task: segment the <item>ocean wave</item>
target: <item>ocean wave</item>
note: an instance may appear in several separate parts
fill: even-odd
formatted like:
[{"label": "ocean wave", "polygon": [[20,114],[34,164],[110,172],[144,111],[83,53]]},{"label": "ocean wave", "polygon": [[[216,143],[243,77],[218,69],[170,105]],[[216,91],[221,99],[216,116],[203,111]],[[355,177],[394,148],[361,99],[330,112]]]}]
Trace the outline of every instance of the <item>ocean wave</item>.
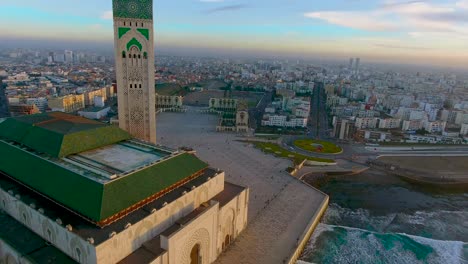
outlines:
[{"label": "ocean wave", "polygon": [[467,248],[467,244],[461,241],[446,241],[411,235],[403,233],[386,233],[376,232],[358,228],[344,226],[334,225],[319,224],[317,231],[313,236],[309,245],[302,259],[303,264],[316,262],[317,263],[430,263],[444,263],[463,264],[468,263],[464,256],[464,248]]},{"label": "ocean wave", "polygon": [[329,208],[323,219],[324,223],[332,225],[341,225],[365,229],[378,232],[396,233],[400,232],[409,233],[415,235],[438,239],[460,240],[467,242],[468,237],[462,235],[468,233],[468,211],[449,211],[445,210],[433,211],[417,211],[410,213],[392,213],[384,215],[375,215],[366,209],[354,209],[344,208],[334,203],[329,206]]}]

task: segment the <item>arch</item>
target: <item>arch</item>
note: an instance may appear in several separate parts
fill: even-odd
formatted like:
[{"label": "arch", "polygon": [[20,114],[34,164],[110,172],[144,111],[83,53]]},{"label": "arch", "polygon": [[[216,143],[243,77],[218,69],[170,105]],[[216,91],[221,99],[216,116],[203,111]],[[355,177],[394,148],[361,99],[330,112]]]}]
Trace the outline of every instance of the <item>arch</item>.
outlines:
[{"label": "arch", "polygon": [[7,254],[5,258],[5,264],[16,264],[18,263],[15,257],[12,255],[8,253]]},{"label": "arch", "polygon": [[178,201],[171,205],[170,214],[173,218],[173,219],[177,219],[182,216],[181,211],[183,210],[184,206],[184,204],[180,201]]},{"label": "arch", "polygon": [[196,244],[192,249],[190,255],[190,264],[200,264],[201,262],[200,248],[200,244]]},{"label": "arch", "polygon": [[139,51],[141,51],[143,47],[141,43],[135,38],[133,38],[127,43],[126,48],[127,46],[127,50],[131,50],[129,49],[134,46],[138,48]]},{"label": "arch", "polygon": [[85,246],[84,246],[78,238],[74,237],[75,238],[72,238],[69,245],[70,249],[70,252],[72,252],[73,256],[74,259],[81,263],[87,262],[88,257],[87,254]]},{"label": "arch", "polygon": [[124,51],[122,51],[122,58],[126,58],[126,52]]},{"label": "arch", "polygon": [[181,259],[180,263],[187,264],[191,264],[191,255],[192,251],[197,244],[199,245],[199,262],[196,264],[202,264],[209,263],[210,259],[210,235],[207,229],[203,228],[197,230],[191,235],[189,239],[187,239],[182,249]]},{"label": "arch", "polygon": [[57,243],[56,242],[57,235],[54,227],[50,222],[49,220],[45,219],[42,222],[42,232],[44,236],[46,239],[47,240],[53,244]]},{"label": "arch", "polygon": [[209,196],[208,189],[206,186],[203,186],[198,190],[197,194],[196,199],[196,206],[198,206],[203,203],[207,201]]},{"label": "arch", "polygon": [[19,216],[22,222],[27,225],[29,226],[31,223],[31,215],[29,211],[24,204],[19,204],[18,209]]},{"label": "arch", "polygon": [[138,239],[139,238],[145,234],[152,229],[154,225],[152,223],[150,220],[147,219],[142,222],[144,223],[139,224],[139,225],[134,234],[134,239]]}]

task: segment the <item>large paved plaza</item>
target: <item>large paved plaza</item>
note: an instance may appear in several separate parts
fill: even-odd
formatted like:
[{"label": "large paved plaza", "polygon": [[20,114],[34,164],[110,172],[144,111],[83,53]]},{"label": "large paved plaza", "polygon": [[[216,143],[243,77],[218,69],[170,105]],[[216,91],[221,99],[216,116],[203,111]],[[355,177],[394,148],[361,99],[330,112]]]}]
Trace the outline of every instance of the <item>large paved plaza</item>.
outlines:
[{"label": "large paved plaza", "polygon": [[250,187],[249,220],[249,226],[233,245],[219,258],[218,263],[283,263],[295,249],[297,243],[313,216],[319,209],[326,196],[320,192],[291,177],[285,170],[290,165],[290,161],[267,155],[247,144],[237,141],[238,137],[233,134],[223,134],[214,132],[218,116],[198,114],[192,110],[187,113],[163,113],[157,116],[158,143],[175,148],[182,146],[195,149],[199,157],[209,163],[212,167],[219,168],[225,171],[227,181]]}]

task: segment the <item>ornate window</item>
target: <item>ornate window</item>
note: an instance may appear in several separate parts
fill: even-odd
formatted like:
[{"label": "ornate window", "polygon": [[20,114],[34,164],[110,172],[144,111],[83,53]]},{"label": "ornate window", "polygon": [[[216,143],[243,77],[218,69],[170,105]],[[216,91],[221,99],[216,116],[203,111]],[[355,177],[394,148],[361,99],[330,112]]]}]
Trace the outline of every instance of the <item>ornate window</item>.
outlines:
[{"label": "ornate window", "polygon": [[126,58],[126,52],[124,51],[122,51],[122,58]]}]

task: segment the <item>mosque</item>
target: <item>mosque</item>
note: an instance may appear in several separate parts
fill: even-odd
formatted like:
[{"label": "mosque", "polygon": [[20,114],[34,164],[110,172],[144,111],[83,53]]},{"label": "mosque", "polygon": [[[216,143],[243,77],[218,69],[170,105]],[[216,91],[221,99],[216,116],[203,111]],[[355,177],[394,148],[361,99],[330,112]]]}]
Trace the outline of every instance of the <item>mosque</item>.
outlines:
[{"label": "mosque", "polygon": [[55,112],[0,120],[0,263],[14,264],[19,263],[103,263],[207,264],[214,262],[217,258],[247,226],[247,215],[249,200],[249,189],[226,181],[223,170],[213,168],[190,152],[170,149],[156,144],[156,125],[154,79],[154,61],[152,0],[113,0],[116,65],[119,111],[119,127],[63,113]]}]

